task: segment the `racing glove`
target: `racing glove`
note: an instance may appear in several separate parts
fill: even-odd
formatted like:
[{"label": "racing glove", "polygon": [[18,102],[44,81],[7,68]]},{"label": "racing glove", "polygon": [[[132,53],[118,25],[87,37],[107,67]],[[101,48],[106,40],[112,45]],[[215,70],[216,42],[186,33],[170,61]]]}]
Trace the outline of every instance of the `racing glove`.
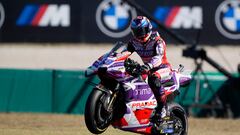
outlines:
[{"label": "racing glove", "polygon": [[141,66],[141,72],[144,73],[148,73],[150,70],[151,69],[149,65],[147,64],[145,64]]}]

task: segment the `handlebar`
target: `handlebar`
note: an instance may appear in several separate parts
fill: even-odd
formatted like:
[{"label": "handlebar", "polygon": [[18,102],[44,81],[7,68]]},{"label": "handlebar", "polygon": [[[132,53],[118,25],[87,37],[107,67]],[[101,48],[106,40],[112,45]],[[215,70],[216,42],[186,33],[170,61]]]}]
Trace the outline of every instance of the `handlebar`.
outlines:
[{"label": "handlebar", "polygon": [[129,73],[131,75],[136,77],[141,75],[142,71],[141,65],[137,62],[129,58],[125,60],[124,65],[125,68],[127,73]]}]

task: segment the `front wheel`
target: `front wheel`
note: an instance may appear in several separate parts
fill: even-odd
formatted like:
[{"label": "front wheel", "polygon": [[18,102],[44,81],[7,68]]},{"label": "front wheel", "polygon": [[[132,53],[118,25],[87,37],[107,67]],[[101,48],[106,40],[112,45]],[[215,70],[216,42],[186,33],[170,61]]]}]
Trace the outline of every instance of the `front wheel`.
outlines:
[{"label": "front wheel", "polygon": [[109,95],[104,92],[99,90],[95,88],[90,94],[86,103],[85,112],[85,122],[88,129],[91,133],[96,134],[100,134],[104,132],[108,127],[111,123],[112,118],[113,114],[107,111],[106,110],[104,107],[105,102]]}]

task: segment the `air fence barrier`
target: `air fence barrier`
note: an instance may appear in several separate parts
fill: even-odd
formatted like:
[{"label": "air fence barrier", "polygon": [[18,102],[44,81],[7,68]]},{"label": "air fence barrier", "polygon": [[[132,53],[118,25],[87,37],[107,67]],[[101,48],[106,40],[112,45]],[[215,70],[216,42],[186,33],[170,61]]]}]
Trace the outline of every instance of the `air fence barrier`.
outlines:
[{"label": "air fence barrier", "polygon": [[[86,78],[83,71],[79,70],[52,70],[48,69],[38,70],[16,69],[0,69],[0,112],[34,112],[57,113],[65,113],[82,114],[84,113],[85,103],[93,87],[89,82],[99,83],[98,77]],[[186,107],[192,107],[191,111],[191,115],[198,116],[204,116],[203,112],[204,108],[194,108],[193,106],[196,102],[196,98],[198,99],[197,103],[201,105],[206,105],[213,102],[214,98],[220,87],[222,87],[227,78],[221,74],[217,73],[208,72],[206,73],[207,81],[202,75],[193,77],[196,78],[191,82],[189,86],[181,88],[181,94],[176,99],[177,102]],[[200,79],[199,92],[197,92],[196,84]]]}]

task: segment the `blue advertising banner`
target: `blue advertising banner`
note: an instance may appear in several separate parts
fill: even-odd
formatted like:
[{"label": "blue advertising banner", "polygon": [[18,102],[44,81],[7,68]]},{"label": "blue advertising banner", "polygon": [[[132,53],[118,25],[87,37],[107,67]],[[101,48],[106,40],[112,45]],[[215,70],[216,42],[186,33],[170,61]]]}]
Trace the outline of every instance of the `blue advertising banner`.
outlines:
[{"label": "blue advertising banner", "polygon": [[[3,42],[82,42],[93,43],[106,42],[127,41],[131,36],[129,25],[132,18],[142,14],[132,6],[129,5],[126,1],[118,0],[104,0],[98,1],[90,0],[87,2],[83,0],[53,0],[49,1],[43,0],[37,0],[33,1],[29,0],[24,0],[12,2],[6,0],[0,1],[0,41]],[[198,33],[200,33],[199,42],[201,44],[212,44],[216,45],[221,44],[239,44],[240,38],[240,1],[226,0],[213,0],[209,1],[199,0],[170,0],[172,1],[164,0],[161,1],[151,0],[146,1],[142,0],[136,0],[135,2],[141,6],[145,10],[162,23],[165,27],[184,38],[194,40],[197,38]],[[154,29],[159,31],[163,38],[167,40],[167,43],[178,43],[163,30],[158,28],[157,25],[153,22]]]}]

